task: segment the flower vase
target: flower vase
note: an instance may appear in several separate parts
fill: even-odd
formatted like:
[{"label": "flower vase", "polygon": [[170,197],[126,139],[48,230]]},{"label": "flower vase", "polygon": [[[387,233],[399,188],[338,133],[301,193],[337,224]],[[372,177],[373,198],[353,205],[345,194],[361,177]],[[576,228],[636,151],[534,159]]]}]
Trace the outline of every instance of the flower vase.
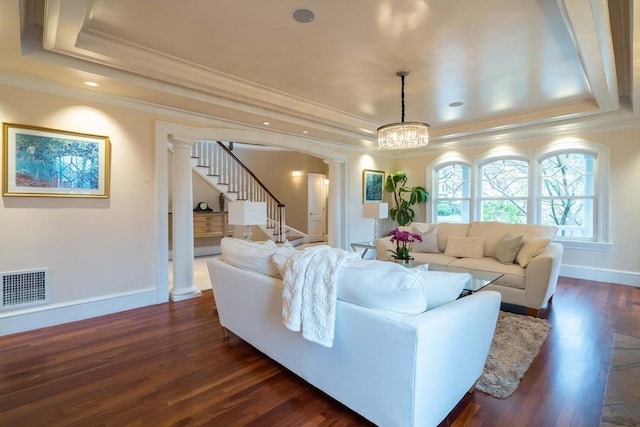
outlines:
[{"label": "flower vase", "polygon": [[413,258],[409,259],[396,259],[398,258],[394,259],[394,262],[399,264],[405,267],[411,267],[412,265]]}]

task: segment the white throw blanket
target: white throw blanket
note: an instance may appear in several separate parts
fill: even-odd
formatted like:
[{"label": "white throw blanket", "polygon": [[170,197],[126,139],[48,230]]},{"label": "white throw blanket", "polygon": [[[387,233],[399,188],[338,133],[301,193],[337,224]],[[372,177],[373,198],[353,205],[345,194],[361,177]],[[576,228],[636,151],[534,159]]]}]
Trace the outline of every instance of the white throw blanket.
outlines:
[{"label": "white throw blanket", "polygon": [[306,248],[287,261],[285,273],[283,279],[284,284],[283,295],[283,322],[287,328],[293,331],[302,331],[302,336],[308,340],[327,347],[332,347],[333,343],[335,325],[337,290],[336,283],[339,270],[345,261],[357,257],[357,253],[331,247],[323,245]]}]

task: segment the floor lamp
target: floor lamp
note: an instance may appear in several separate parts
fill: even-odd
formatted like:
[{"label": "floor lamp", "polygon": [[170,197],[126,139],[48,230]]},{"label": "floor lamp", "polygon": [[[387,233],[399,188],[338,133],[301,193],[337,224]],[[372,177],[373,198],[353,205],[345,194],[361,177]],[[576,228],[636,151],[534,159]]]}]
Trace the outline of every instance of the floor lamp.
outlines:
[{"label": "floor lamp", "polygon": [[266,225],[267,217],[266,202],[233,201],[229,203],[228,212],[228,223],[231,225],[245,225],[244,239],[247,241],[251,241],[251,225]]},{"label": "floor lamp", "polygon": [[388,218],[388,203],[369,202],[363,205],[363,214],[364,218],[373,218],[373,238],[372,242],[375,242],[377,238],[377,223],[378,219],[383,219]]}]

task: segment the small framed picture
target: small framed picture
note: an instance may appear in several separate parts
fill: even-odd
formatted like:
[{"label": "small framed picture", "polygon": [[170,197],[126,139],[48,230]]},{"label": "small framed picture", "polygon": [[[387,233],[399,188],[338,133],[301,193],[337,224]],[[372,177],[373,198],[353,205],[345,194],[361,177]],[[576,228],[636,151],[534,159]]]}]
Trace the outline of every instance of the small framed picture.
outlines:
[{"label": "small framed picture", "polygon": [[382,202],[384,189],[385,175],[384,171],[369,170],[365,169],[363,172],[363,203],[372,202]]},{"label": "small framed picture", "polygon": [[3,196],[75,197],[109,198],[110,160],[110,141],[108,137],[22,125],[3,123],[3,157],[4,163]]}]

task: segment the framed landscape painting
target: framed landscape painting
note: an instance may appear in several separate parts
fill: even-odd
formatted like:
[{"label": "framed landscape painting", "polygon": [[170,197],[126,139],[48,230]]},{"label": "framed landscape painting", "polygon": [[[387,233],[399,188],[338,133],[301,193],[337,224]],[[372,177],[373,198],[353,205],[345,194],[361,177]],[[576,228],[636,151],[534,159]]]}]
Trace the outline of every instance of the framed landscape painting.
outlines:
[{"label": "framed landscape painting", "polygon": [[3,123],[3,196],[73,197],[84,197],[105,198],[109,197],[110,162],[110,142],[108,137],[22,125]]},{"label": "framed landscape painting", "polygon": [[382,202],[383,198],[385,175],[384,171],[368,170],[364,169],[363,172],[363,202]]}]

